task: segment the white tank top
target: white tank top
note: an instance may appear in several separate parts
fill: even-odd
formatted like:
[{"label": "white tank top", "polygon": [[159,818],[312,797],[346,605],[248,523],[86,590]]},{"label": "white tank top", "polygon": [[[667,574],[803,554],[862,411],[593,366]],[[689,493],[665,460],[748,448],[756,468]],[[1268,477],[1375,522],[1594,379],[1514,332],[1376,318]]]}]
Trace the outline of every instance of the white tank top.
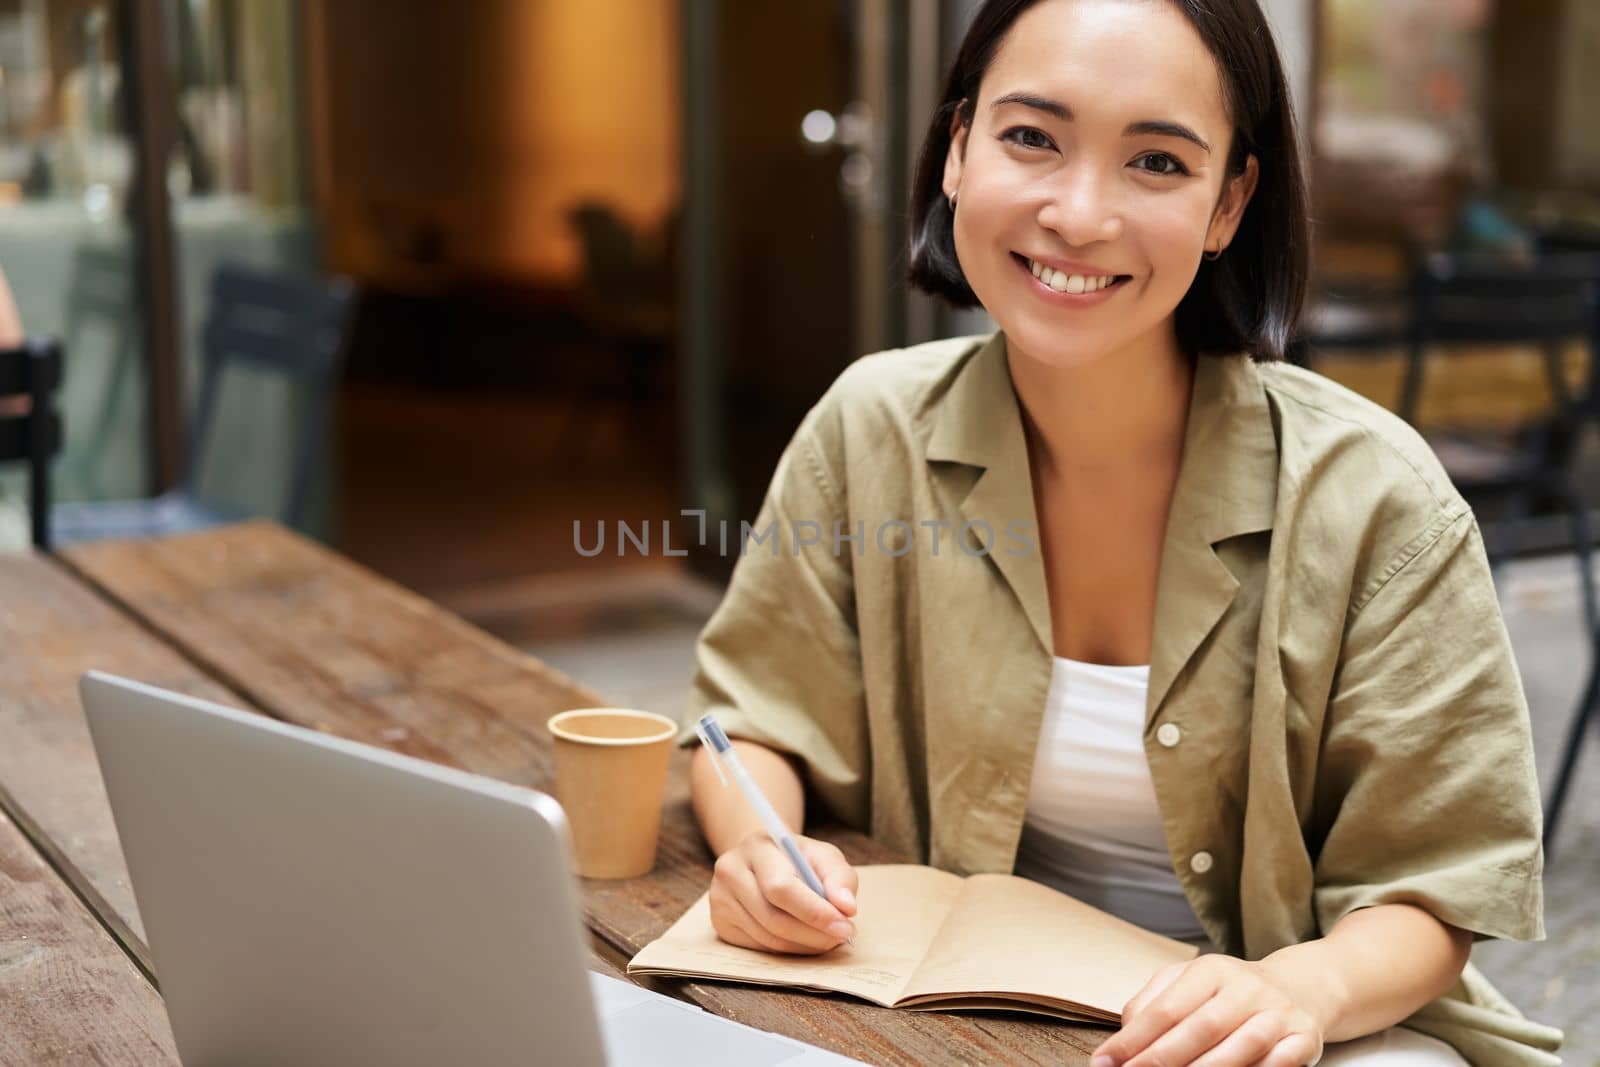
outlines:
[{"label": "white tank top", "polygon": [[1015,869],[1015,874],[1049,885],[1083,902],[1158,933],[1208,949],[1211,944],[1185,896],[1173,868],[1143,744],[1149,666],[1109,666],[1055,657]]}]

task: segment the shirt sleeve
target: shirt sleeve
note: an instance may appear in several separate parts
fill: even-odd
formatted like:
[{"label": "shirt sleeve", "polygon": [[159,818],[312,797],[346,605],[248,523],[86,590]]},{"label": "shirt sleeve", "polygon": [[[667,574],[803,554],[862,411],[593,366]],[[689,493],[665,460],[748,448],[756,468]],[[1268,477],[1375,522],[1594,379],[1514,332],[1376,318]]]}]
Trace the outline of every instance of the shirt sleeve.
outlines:
[{"label": "shirt sleeve", "polygon": [[843,492],[827,468],[813,435],[817,419],[808,417],[783,453],[755,523],[739,538],[741,551],[723,600],[699,636],[689,708],[678,738],[679,744],[695,744],[694,722],[712,712],[728,735],[760,743],[801,759],[810,786],[838,819],[863,828],[869,817],[867,720],[854,601],[851,543],[834,541],[835,531],[848,533]]},{"label": "shirt sleeve", "polygon": [[1315,860],[1314,907],[1323,933],[1355,909],[1386,903],[1412,903],[1481,940],[1492,937],[1528,940],[1543,939],[1541,806],[1532,750],[1528,709],[1475,517],[1464,503],[1445,509],[1385,567],[1353,605],[1327,714],[1316,780],[1316,810],[1327,831]]}]

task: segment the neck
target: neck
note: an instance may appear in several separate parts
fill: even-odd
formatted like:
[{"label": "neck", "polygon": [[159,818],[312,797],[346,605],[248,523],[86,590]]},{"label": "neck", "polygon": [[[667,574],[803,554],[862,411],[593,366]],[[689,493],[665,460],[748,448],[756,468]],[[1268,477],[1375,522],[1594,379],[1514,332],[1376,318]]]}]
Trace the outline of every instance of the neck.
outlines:
[{"label": "neck", "polygon": [[1151,463],[1175,463],[1182,450],[1195,366],[1170,337],[1158,343],[1136,345],[1077,366],[1061,367],[1038,361],[1008,343],[1007,353],[1012,382],[1019,399],[1030,456],[1037,469],[1045,473],[1070,472],[1108,474],[1147,469]]}]

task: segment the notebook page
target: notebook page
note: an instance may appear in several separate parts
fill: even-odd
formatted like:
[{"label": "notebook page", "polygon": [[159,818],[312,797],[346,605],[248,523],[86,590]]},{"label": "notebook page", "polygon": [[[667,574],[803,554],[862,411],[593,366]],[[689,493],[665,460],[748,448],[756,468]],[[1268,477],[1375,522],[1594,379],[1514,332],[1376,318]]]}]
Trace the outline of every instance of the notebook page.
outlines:
[{"label": "notebook page", "polygon": [[892,1005],[915,970],[962,889],[962,878],[935,868],[913,865],[870,865],[856,868],[860,879],[854,948],[845,944],[821,956],[786,955],[748,949],[726,943],[717,936],[710,920],[709,894],[703,895],[668,931],[637,954],[628,966],[628,973],[654,973],[719,978],[848,993],[885,1006]]},{"label": "notebook page", "polygon": [[1091,1007],[1115,1016],[1159,968],[1195,957],[1197,949],[1125,922],[1038,883],[1007,875],[987,874],[968,877],[946,923],[924,961],[904,987],[904,996],[1007,993],[1045,997]]}]

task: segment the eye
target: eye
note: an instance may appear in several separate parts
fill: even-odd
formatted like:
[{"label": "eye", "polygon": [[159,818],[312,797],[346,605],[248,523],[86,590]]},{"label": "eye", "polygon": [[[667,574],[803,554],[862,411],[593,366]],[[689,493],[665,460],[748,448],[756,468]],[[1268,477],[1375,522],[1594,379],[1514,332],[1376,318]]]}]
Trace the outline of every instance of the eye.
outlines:
[{"label": "eye", "polygon": [[1170,163],[1173,169],[1153,170],[1146,168],[1148,173],[1161,176],[1185,175],[1189,173],[1187,169],[1176,157],[1164,152],[1152,152],[1141,156],[1140,160],[1158,159]]},{"label": "eye", "polygon": [[1054,147],[1049,137],[1036,128],[1025,126],[1010,127],[998,136],[1001,141],[1014,144],[1020,147],[1032,149],[1042,149]]}]

